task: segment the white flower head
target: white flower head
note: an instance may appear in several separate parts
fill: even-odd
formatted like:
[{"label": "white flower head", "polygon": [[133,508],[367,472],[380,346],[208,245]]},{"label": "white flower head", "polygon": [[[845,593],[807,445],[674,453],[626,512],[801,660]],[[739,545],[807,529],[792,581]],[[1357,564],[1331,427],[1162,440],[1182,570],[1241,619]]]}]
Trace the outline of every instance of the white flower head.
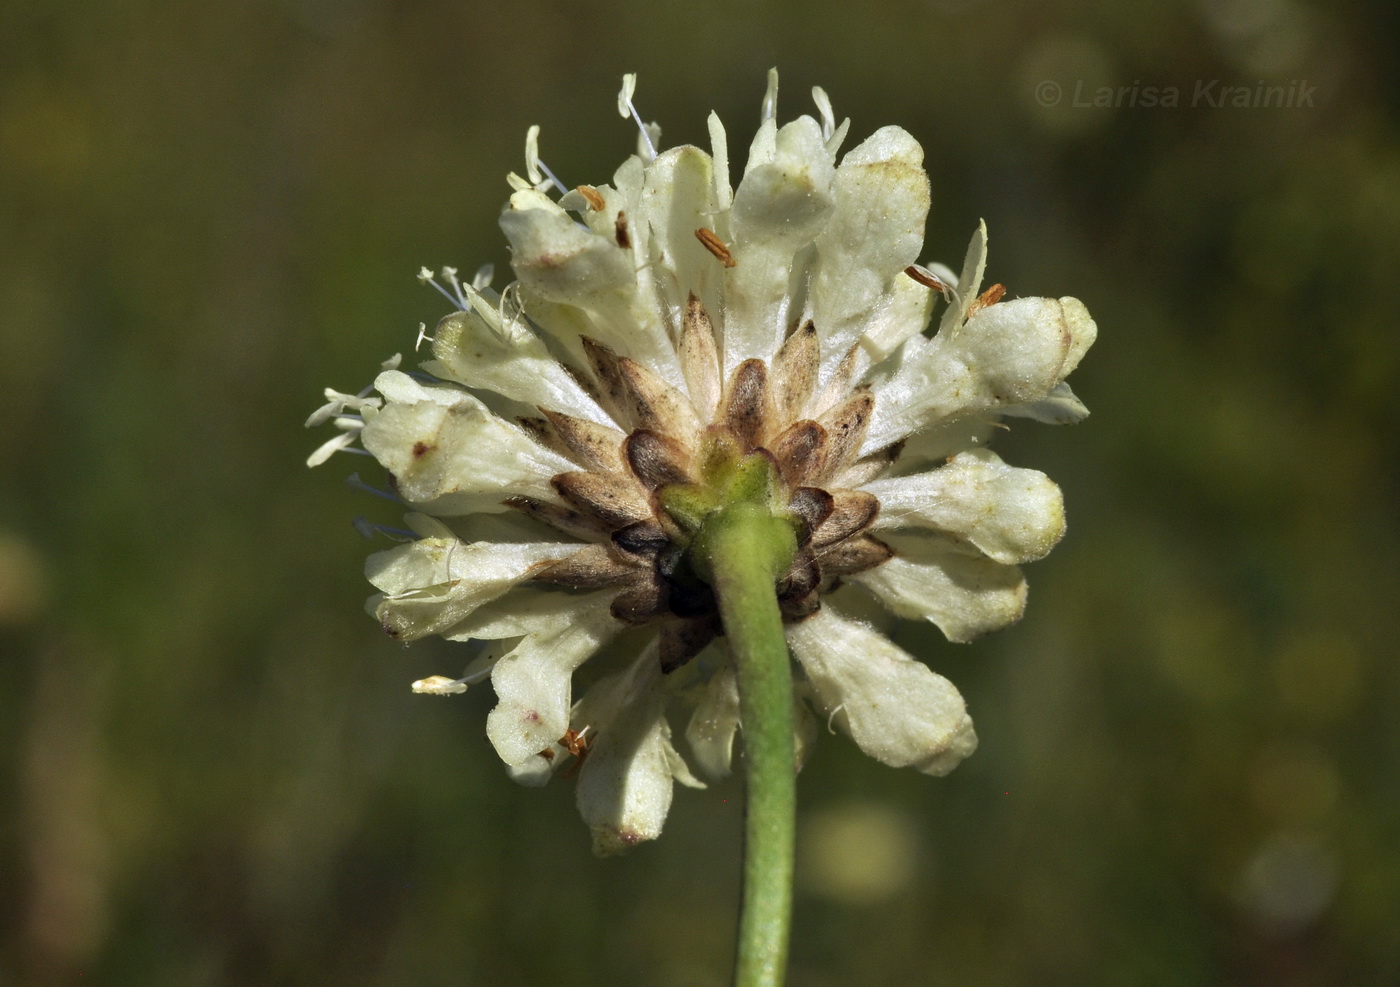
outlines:
[{"label": "white flower head", "polygon": [[[982,445],[1003,416],[1066,424],[1088,413],[1064,382],[1095,338],[1095,324],[1077,299],[1007,298],[1001,284],[983,290],[986,226],[976,230],[961,271],[918,263],[930,193],[919,144],[902,129],[887,126],[839,156],[849,121],[837,125],[826,93],[814,91],[818,113],[778,126],[774,73],[741,180],[731,189],[725,129],[710,115],[711,153],[690,145],[658,150],[659,131],[636,112],[634,76],[626,77],[617,107],[640,127],[639,147],[606,184],[580,186],[555,199],[531,130],[526,170],[501,218],[517,280],[497,294],[485,276],[463,285],[449,268],[443,293],[458,306],[431,335],[432,357],[416,375],[386,366],[369,394],[333,393],[311,424],[332,420],[342,431],[312,457],[319,462],[356,441],[390,471],[392,491],[409,507],[413,540],[370,557],[371,610],[388,633],[406,642],[428,635],[494,644],[461,678],[436,676],[414,683],[418,692],[452,695],[489,676],[498,697],[487,733],[514,778],[538,785],[565,764],[599,852],[613,852],[660,834],[675,781],[699,786],[674,742],[667,709],[676,693],[688,693],[694,711],[685,733],[694,761],[709,776],[725,773],[742,722],[714,599],[685,554],[699,518],[744,457],[765,456],[778,480],[777,509],[793,520],[800,548],[776,588],[796,669],[800,751],[825,720],[883,763],[944,775],[977,746],[971,721],[953,685],[828,599],[838,583],[854,583],[899,616],[931,621],[957,643],[1017,621],[1027,598],[1019,565],[1045,556],[1065,531],[1061,492],[1043,473],[1009,466]],[[592,658],[603,675],[576,697],[573,673]]]}]

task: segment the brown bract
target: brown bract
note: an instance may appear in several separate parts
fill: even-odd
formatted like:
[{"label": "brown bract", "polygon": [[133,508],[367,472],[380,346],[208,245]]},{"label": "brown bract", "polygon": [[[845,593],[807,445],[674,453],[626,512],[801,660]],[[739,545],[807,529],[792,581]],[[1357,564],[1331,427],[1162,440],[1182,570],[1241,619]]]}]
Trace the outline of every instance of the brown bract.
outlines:
[{"label": "brown bract", "polygon": [[686,552],[694,519],[673,517],[663,505],[669,488],[684,487],[703,493],[715,486],[715,476],[742,456],[763,455],[774,465],[782,502],[797,532],[798,552],[775,586],[784,620],[798,622],[820,609],[820,597],[843,577],[877,566],[895,554],[883,541],[865,533],[880,512],[877,497],[852,488],[883,472],[899,454],[896,448],[858,458],[875,400],[868,388],[848,390],[851,360],[844,361],[824,393],[845,394],[825,408],[813,408],[820,358],[818,333],[810,321],[792,331],[770,366],[758,359],[743,360],[721,383],[712,319],[693,295],[683,316],[679,345],[685,377],[695,402],[644,367],[591,337],[581,339],[588,369],[577,374],[621,428],[616,429],[546,410],[521,422],[542,444],[574,461],[581,469],[555,475],[551,482],[559,502],[519,496],[506,501],[510,507],[585,542],[574,555],[536,567],[532,581],[581,591],[617,586],[611,613],[626,624],[655,626],[661,640],[660,663],[667,672],[681,666],[722,633],[713,594],[691,567]]}]

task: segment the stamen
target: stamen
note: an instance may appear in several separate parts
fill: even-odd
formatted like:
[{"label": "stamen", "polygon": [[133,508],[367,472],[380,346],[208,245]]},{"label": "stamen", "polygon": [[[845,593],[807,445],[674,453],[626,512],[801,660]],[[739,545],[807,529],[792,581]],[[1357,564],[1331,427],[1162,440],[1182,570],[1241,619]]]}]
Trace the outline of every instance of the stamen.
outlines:
[{"label": "stamen", "polygon": [[357,532],[364,538],[368,540],[378,534],[399,542],[412,542],[418,540],[418,535],[410,530],[392,527],[370,521],[362,515],[353,519],[352,523]]},{"label": "stamen", "polygon": [[538,156],[538,136],[541,128],[537,125],[532,125],[527,131],[525,155],[527,175],[532,186],[543,192],[551,182],[561,193],[566,192],[567,188]]},{"label": "stamen", "polygon": [[778,82],[778,73],[776,68],[770,68],[767,78],[767,85],[761,108],[760,124],[775,119],[777,108]]},{"label": "stamen", "polygon": [[931,271],[924,267],[916,264],[906,268],[904,273],[916,282],[939,292],[946,302],[951,300],[954,293],[952,288]]},{"label": "stamen", "polygon": [[[419,269],[418,278],[419,282],[431,286],[459,309],[465,311],[467,307],[461,292],[460,284],[455,281],[455,270],[453,270],[453,280],[454,286],[457,290],[456,294],[450,292],[436,280],[431,271],[426,266]],[[444,269],[444,276],[446,271],[452,269]]]},{"label": "stamen", "polygon": [[830,140],[835,131],[835,121],[833,109],[828,94],[820,87],[814,87],[812,92],[813,98],[821,117],[822,135],[824,140]]},{"label": "stamen", "polygon": [[350,489],[367,493],[397,503],[402,503],[401,498],[391,492],[369,485],[362,480],[356,471],[346,478],[346,484]]},{"label": "stamen", "polygon": [[544,181],[544,177],[541,173],[539,166],[538,149],[538,137],[540,130],[539,125],[531,125],[527,131],[525,147],[525,158],[527,175],[531,183],[537,186]]},{"label": "stamen", "polygon": [[590,208],[596,211],[600,211],[604,209],[606,205],[604,198],[595,187],[588,185],[581,185],[576,189],[583,197]]},{"label": "stamen", "polygon": [[458,277],[458,269],[454,267],[444,266],[440,272],[440,276],[450,284],[454,295],[460,309],[466,310],[466,302],[461,283]]},{"label": "stamen", "polygon": [[462,679],[453,680],[441,675],[434,675],[413,682],[411,687],[413,692],[418,694],[439,695],[457,695],[467,692],[468,684]]},{"label": "stamen", "polygon": [[420,324],[414,347],[415,353],[419,350],[423,342],[435,343],[435,338],[427,335],[426,324],[420,322]]},{"label": "stamen", "polygon": [[967,314],[969,318],[978,312],[997,303],[1005,293],[1006,289],[1003,284],[998,283],[991,286],[969,305]]},{"label": "stamen", "polygon": [[657,156],[656,148],[648,128],[641,118],[634,105],[632,97],[635,92],[637,78],[635,73],[628,73],[623,75],[623,82],[618,98],[618,111],[620,116],[625,119],[630,116],[639,128],[647,153],[647,161],[654,161]]},{"label": "stamen", "polygon": [[713,231],[703,227],[695,230],[695,235],[702,245],[727,268],[733,268],[737,263],[728,248]]},{"label": "stamen", "polygon": [[358,431],[346,431],[325,442],[312,453],[306,461],[308,467],[314,467],[325,463],[335,453],[341,451],[369,454],[363,450],[351,447],[358,436]]}]

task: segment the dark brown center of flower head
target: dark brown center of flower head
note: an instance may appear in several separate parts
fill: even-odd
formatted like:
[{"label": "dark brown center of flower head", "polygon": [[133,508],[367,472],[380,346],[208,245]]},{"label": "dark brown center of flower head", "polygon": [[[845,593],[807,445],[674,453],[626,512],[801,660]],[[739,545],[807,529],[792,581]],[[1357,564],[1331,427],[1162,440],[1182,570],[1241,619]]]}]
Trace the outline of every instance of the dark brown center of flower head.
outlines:
[{"label": "dark brown center of flower head", "polygon": [[[578,375],[619,425],[617,429],[550,411],[521,422],[544,444],[585,468],[552,477],[559,503],[519,496],[507,505],[588,543],[566,558],[541,565],[532,576],[534,582],[583,590],[618,587],[611,613],[629,624],[656,624],[660,635],[664,670],[678,668],[722,632],[712,591],[691,563],[687,549],[706,514],[734,496],[737,486],[760,484],[772,510],[792,523],[798,548],[789,569],[776,581],[779,604],[785,621],[800,621],[820,608],[820,594],[833,588],[841,577],[877,566],[892,556],[891,548],[865,532],[878,516],[879,504],[873,495],[854,489],[885,470],[899,454],[893,447],[864,458],[858,457],[875,399],[867,388],[850,388],[853,360],[847,359],[817,396],[817,333],[810,322],[791,333],[770,367],[756,358],[738,364],[711,407],[695,408],[690,399],[647,369],[589,338],[582,341],[590,373]],[[680,346],[691,362],[716,359],[697,337],[714,338],[704,308],[692,297]],[[797,417],[816,407],[815,417]]]}]

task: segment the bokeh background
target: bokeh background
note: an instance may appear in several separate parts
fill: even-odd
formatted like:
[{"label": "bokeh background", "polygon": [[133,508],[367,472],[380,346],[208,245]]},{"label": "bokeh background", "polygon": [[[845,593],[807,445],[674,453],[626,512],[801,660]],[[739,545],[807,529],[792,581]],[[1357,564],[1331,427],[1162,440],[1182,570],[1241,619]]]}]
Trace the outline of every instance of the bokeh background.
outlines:
[{"label": "bokeh background", "polygon": [[[979,217],[992,229],[990,277],[1020,294],[1084,298],[1102,331],[1073,384],[1095,414],[1073,430],[1018,424],[997,449],[1063,484],[1072,521],[1066,542],[1031,570],[1032,605],[1020,626],[966,647],[905,626],[900,639],[960,685],[977,719],[983,748],[946,780],[885,769],[825,735],[804,772],[793,987],[865,985],[1392,985],[1400,982],[1400,613],[1396,281],[1400,269],[1399,8],[1383,1],[1211,0],[1157,4],[1106,0],[538,4],[527,9],[425,0],[253,0],[237,3],[0,2],[0,400],[0,983],[20,985],[724,985],[728,977],[737,887],[740,787],[679,792],[663,839],[618,860],[594,860],[567,782],[527,791],[508,782],[483,737],[489,688],[452,701],[411,696],[407,683],[457,661],[445,646],[395,646],[364,615],[357,514],[393,524],[393,508],[341,485],[357,459],[307,471],[303,459],[326,436],[300,428],[326,384],[353,391],[445,307],[413,278],[419,265],[507,263],[496,221],[529,124],[542,124],[542,156],[567,182],[606,181],[636,138],[613,108],[621,72],[640,72],[639,105],[670,143],[706,142],[705,113],[719,110],[741,161],[771,64],[782,70],[781,117],[810,111],[809,87],[824,85],[856,139],[898,122],[924,143],[935,196],[924,258],[957,262]],[[1197,98],[1216,101],[1223,86],[1291,86],[1312,105],[1218,108]],[[1150,87],[1179,89],[1177,107],[1145,106]]]}]

